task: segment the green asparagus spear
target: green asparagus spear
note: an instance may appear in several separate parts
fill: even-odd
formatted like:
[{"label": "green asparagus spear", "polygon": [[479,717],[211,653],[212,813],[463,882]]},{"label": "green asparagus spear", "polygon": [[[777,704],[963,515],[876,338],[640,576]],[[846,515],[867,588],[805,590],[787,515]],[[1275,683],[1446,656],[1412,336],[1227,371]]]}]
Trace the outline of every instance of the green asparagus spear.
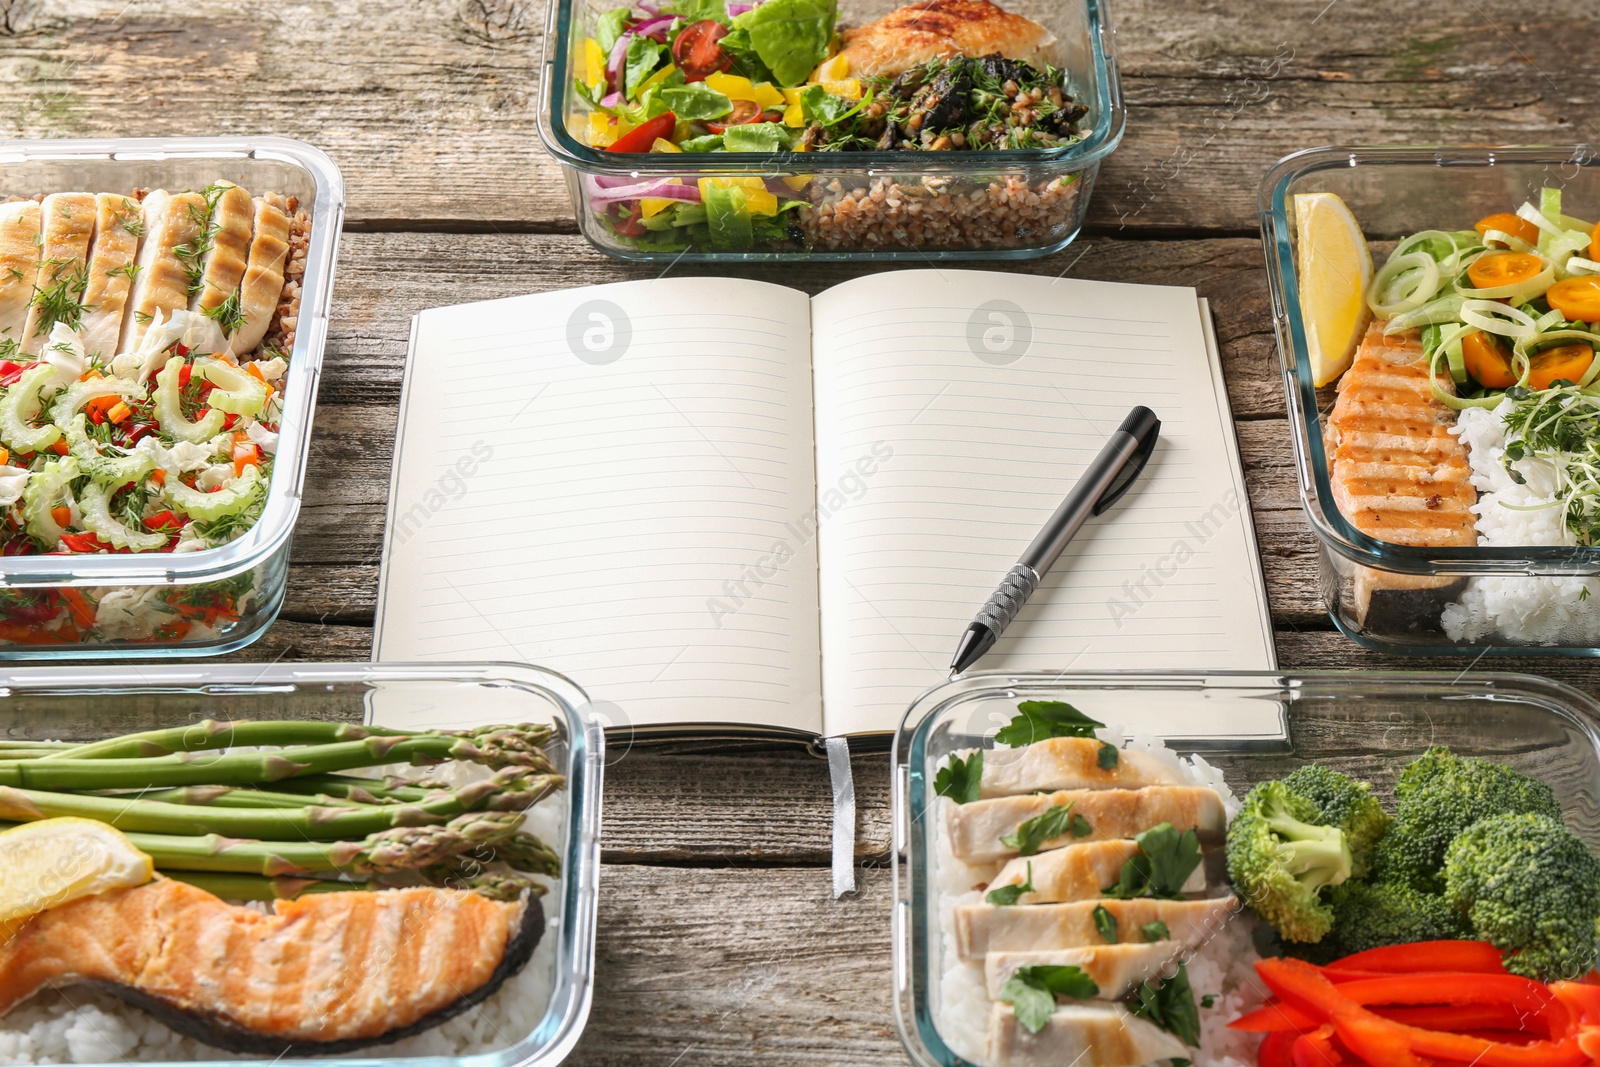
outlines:
[{"label": "green asparagus spear", "polygon": [[378,738],[448,738],[473,740],[487,752],[501,745],[514,750],[536,749],[555,735],[549,725],[490,726],[470,730],[417,732],[347,723],[297,720],[240,720],[226,721],[207,720],[189,725],[129,734],[50,753],[49,759],[133,759],[244,746],[319,746]]},{"label": "green asparagus spear", "polygon": [[174,879],[191,884],[225,900],[250,901],[290,900],[308,894],[369,890],[370,883],[290,877],[286,876],[271,878],[258,875],[175,870],[161,872]]},{"label": "green asparagus spear", "polygon": [[50,790],[92,790],[193,785],[253,785],[296,777],[394,763],[429,764],[458,758],[496,768],[517,766],[552,775],[556,771],[538,744],[551,736],[549,727],[532,726],[519,733],[520,728],[494,728],[488,733],[466,737],[431,734],[389,736],[264,752],[183,752],[146,758],[41,759],[0,762],[0,785]]},{"label": "green asparagus spear", "polygon": [[[525,817],[517,813],[479,812],[460,816],[444,826],[404,827],[384,831],[360,841],[308,842],[241,840],[216,835],[184,836],[134,832],[126,835],[134,846],[149,855],[160,870],[170,872],[178,870],[254,874],[270,877],[289,875],[368,875],[431,867],[473,850],[490,847],[516,832]],[[0,830],[17,824],[0,822]]]},{"label": "green asparagus spear", "polygon": [[492,850],[495,859],[506,864],[514,870],[542,874],[552,877],[559,876],[562,862],[556,852],[533,834],[519,831],[495,843]]},{"label": "green asparagus spear", "polygon": [[134,790],[110,792],[101,795],[118,797],[127,800],[161,801],[165,803],[242,809],[336,807],[360,807],[356,801],[314,793],[297,794],[226,786],[208,786],[198,785],[156,790]]},{"label": "green asparagus spear", "polygon": [[440,825],[461,814],[485,809],[503,788],[514,788],[524,810],[533,799],[546,795],[560,783],[559,776],[535,775],[523,768],[506,768],[492,776],[418,804],[384,805],[237,808],[176,803],[125,796],[107,796],[0,787],[0,819],[25,822],[57,817],[80,817],[98,820],[128,831],[176,835],[214,834],[259,840],[322,841],[354,840],[392,828]]}]

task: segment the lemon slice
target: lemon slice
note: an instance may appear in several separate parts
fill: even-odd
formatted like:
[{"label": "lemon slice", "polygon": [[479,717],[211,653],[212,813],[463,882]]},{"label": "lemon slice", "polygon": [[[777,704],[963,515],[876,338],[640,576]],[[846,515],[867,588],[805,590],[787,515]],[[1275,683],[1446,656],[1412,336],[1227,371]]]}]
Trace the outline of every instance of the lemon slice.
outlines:
[{"label": "lemon slice", "polygon": [[1344,202],[1333,193],[1297,194],[1292,198],[1297,237],[1297,279],[1313,382],[1319,387],[1335,380],[1349,367],[1370,315],[1365,298],[1373,273],[1373,261],[1360,227]]},{"label": "lemon slice", "polygon": [[149,881],[153,874],[153,860],[134,846],[121,832],[106,824],[85,818],[55,818],[26,823],[0,833],[0,930],[14,930],[26,917],[79,898],[118,888],[137,886]]}]

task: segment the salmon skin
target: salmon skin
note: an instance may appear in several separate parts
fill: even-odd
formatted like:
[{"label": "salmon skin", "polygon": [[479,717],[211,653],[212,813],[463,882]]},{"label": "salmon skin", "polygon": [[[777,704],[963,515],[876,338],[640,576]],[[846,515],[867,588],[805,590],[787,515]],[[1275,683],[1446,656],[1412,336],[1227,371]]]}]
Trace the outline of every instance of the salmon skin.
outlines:
[{"label": "salmon skin", "polygon": [[139,887],[112,891],[68,903],[33,917],[0,950],[0,1015],[47,988],[84,984],[107,990],[184,1034],[226,1051],[271,1057],[337,1054],[387,1043],[431,1028],[487,998],[526,964],[543,933],[544,915],[537,898],[502,904],[468,891],[422,888],[319,894],[276,903],[274,914],[229,904],[202,890],[175,880],[159,879]]},{"label": "salmon skin", "polygon": [[[1473,546],[1478,540],[1472,508],[1477,501],[1466,445],[1452,432],[1456,413],[1433,396],[1428,365],[1417,330],[1386,336],[1383,321],[1375,321],[1367,331],[1351,366],[1339,380],[1337,399],[1326,423],[1333,498],[1341,513],[1357,529],[1377,539],[1407,546],[1434,547]],[[1346,592],[1353,599],[1353,611],[1362,624],[1382,599],[1409,624],[1453,598],[1456,578],[1382,573],[1358,566]],[[1455,392],[1446,374],[1438,380],[1445,392]]]}]

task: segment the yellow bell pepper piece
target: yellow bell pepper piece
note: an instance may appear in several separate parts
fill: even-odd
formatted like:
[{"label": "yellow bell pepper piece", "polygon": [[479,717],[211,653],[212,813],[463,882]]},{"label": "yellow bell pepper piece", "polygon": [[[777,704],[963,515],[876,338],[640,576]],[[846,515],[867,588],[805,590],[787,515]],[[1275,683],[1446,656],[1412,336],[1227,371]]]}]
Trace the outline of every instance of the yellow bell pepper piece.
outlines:
[{"label": "yellow bell pepper piece", "polygon": [[805,125],[802,105],[798,103],[791,103],[784,109],[783,121],[788,127],[801,127]]},{"label": "yellow bell pepper piece", "polygon": [[747,192],[747,204],[752,215],[765,216],[775,216],[779,210],[777,196],[763,187],[760,191]]},{"label": "yellow bell pepper piece", "polygon": [[795,191],[802,191],[813,179],[813,175],[790,175],[785,176],[781,179],[789,188]]},{"label": "yellow bell pepper piece", "polygon": [[645,197],[640,200],[642,218],[650,218],[658,214],[675,202],[670,199]]},{"label": "yellow bell pepper piece", "polygon": [[594,147],[606,147],[614,143],[622,132],[618,127],[618,122],[610,116],[599,112],[593,112],[588,115],[589,128],[588,135],[590,145]]},{"label": "yellow bell pepper piece", "polygon": [[764,109],[779,107],[783,106],[786,102],[782,93],[777,87],[770,83],[762,83],[754,87],[754,94],[751,98]]},{"label": "yellow bell pepper piece", "polygon": [[791,105],[799,103],[803,87],[794,87],[792,88],[782,88],[780,91],[786,104]]},{"label": "yellow bell pepper piece", "polygon": [[682,153],[682,149],[672,142],[663,138],[658,137],[653,142],[650,149],[651,152],[659,152]]},{"label": "yellow bell pepper piece", "polygon": [[726,176],[700,178],[699,185],[703,199],[709,187],[732,188],[741,188],[745,190],[747,208],[752,215],[772,216],[777,214],[778,206],[776,195],[768,191],[762,178],[754,176],[742,177]]},{"label": "yellow bell pepper piece", "polygon": [[706,87],[722,93],[731,100],[747,100],[755,103],[764,109],[778,107],[786,102],[783,94],[774,84],[763,82],[758,85],[741,76],[731,75],[724,72],[715,72],[704,79]]},{"label": "yellow bell pepper piece", "polygon": [[644,92],[649,89],[660,84],[677,69],[674,64],[669,65],[648,78],[638,88],[636,98],[642,98]]},{"label": "yellow bell pepper piece", "polygon": [[810,82],[815,83],[844,80],[849,74],[849,63],[847,57],[840,53],[822,62],[810,78]]},{"label": "yellow bell pepper piece", "polygon": [[585,39],[584,44],[585,72],[584,81],[591,85],[604,79],[607,58],[594,38],[590,37]]},{"label": "yellow bell pepper piece", "polygon": [[852,100],[858,100],[862,97],[863,91],[860,79],[850,78],[842,80],[830,80],[822,82],[823,87],[830,93]]}]

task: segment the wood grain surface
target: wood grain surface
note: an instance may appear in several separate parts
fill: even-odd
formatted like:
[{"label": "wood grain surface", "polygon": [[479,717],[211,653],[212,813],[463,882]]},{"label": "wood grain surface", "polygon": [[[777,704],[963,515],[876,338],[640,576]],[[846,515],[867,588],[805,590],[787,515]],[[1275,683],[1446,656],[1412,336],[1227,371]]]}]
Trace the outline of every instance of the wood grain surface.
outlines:
[{"label": "wood grain surface", "polygon": [[[536,138],[545,14],[541,0],[328,0],[0,0],[0,134],[21,137],[276,133],[322,146],[344,170],[349,202],[313,451],[283,618],[238,661],[366,659],[370,654],[378,558],[409,316],[425,306],[660,274],[603,257],[576,235],[564,181]],[[1086,237],[1059,255],[1004,268],[1046,275],[1192,285],[1213,303],[1282,663],[1292,669],[1467,668],[1367,653],[1331,629],[1319,592],[1315,546],[1300,511],[1255,218],[1260,177],[1280,155],[1325,143],[1597,143],[1593,0],[1368,3],[1364,0],[1112,0],[1129,132],[1100,174]],[[797,746],[718,741],[649,746],[618,741],[609,759],[595,1008],[571,1063],[589,1067],[895,1064],[902,1061],[891,1005],[888,759],[881,751],[856,754],[860,894],[829,900],[829,795],[825,763]],[[1600,671],[1584,659],[1482,657],[1473,669],[1536,671],[1595,693]],[[739,271],[815,292],[870,268],[834,266]]]}]

